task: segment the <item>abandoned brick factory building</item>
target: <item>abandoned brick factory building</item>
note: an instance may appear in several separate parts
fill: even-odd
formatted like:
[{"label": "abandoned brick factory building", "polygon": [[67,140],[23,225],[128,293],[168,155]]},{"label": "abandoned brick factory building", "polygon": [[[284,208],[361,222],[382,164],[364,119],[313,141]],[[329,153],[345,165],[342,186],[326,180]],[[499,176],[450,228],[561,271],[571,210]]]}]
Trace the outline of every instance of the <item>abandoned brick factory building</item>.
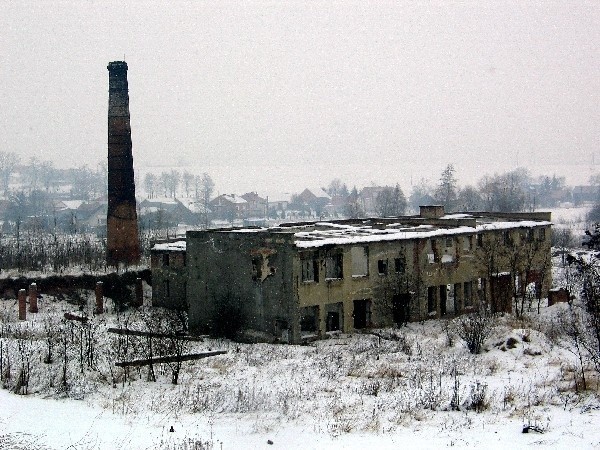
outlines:
[{"label": "abandoned brick factory building", "polygon": [[319,336],[338,330],[345,332],[371,327],[379,327],[471,312],[483,307],[494,312],[512,312],[513,299],[528,295],[546,298],[551,282],[550,241],[551,213],[469,213],[445,215],[442,206],[421,207],[420,215],[394,218],[287,224],[269,228],[247,228],[188,231],[185,241],[157,244],[152,249],[153,301],[155,305],[187,309],[190,329],[198,333],[228,334],[240,330],[250,330],[268,339],[298,343],[308,336]]}]

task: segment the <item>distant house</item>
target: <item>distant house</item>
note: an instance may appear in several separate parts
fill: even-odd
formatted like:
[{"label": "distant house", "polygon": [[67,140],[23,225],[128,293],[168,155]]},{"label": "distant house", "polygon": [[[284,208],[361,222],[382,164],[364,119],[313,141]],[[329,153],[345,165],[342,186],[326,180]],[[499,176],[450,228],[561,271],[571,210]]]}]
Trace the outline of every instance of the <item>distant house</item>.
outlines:
[{"label": "distant house", "polygon": [[600,195],[600,190],[598,186],[590,185],[580,185],[572,187],[572,199],[575,204],[579,204],[585,202],[595,202],[599,200]]},{"label": "distant house", "polygon": [[53,217],[50,218],[58,225],[73,230],[88,230],[106,226],[107,200],[86,201],[79,199],[77,200],[56,200],[52,203],[53,211]]},{"label": "distant house", "polygon": [[213,217],[218,220],[227,220],[231,222],[234,220],[246,217],[248,209],[248,202],[243,198],[234,194],[221,194],[210,202],[209,206],[213,213]]},{"label": "distant house", "polygon": [[268,196],[268,201],[269,215],[271,215],[275,212],[279,217],[284,217],[284,213],[288,208],[289,204],[291,203],[292,197],[292,193],[280,193]]},{"label": "distant house", "polygon": [[331,203],[331,196],[324,191],[323,189],[319,188],[307,188],[300,193],[297,197],[299,201],[303,203],[313,210],[319,215],[324,210],[327,205]]},{"label": "distant house", "polygon": [[246,213],[246,218],[263,218],[267,216],[267,200],[261,197],[255,192],[249,192],[240,196],[247,202]]},{"label": "distant house", "polygon": [[194,225],[198,223],[198,218],[184,203],[176,198],[170,197],[155,197],[150,199],[145,199],[139,202],[140,217],[148,219],[153,221],[156,220],[165,224],[185,224]]},{"label": "distant house", "polygon": [[77,211],[77,216],[81,224],[90,229],[106,228],[107,214],[107,200],[103,201],[97,201],[84,203],[80,205]]}]

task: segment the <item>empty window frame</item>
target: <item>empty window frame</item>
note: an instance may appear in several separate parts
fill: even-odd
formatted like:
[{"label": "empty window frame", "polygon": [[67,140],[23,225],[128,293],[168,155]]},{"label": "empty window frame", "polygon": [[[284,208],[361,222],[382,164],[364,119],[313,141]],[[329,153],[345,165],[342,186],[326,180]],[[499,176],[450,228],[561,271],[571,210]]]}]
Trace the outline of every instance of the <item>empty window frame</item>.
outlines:
[{"label": "empty window frame", "polygon": [[540,241],[544,241],[546,238],[546,229],[544,228],[539,228],[538,233],[538,238]]},{"label": "empty window frame", "polygon": [[337,252],[328,255],[325,260],[326,279],[343,279],[343,255],[341,252]]},{"label": "empty window frame", "polygon": [[387,275],[388,273],[388,259],[381,259],[379,260],[378,261],[378,271],[379,275]]},{"label": "empty window frame", "polygon": [[463,250],[466,251],[470,251],[472,247],[472,236],[464,236],[462,237],[463,245]]},{"label": "empty window frame", "polygon": [[395,273],[400,274],[402,274],[406,272],[406,260],[404,256],[400,254],[400,256],[395,258],[394,261],[394,269]]},{"label": "empty window frame", "polygon": [[453,239],[449,237],[445,238],[445,247],[447,248],[451,248],[453,245]]},{"label": "empty window frame", "polygon": [[167,253],[163,253],[162,256],[162,264],[164,267],[168,267],[170,264],[169,258],[169,254]]},{"label": "empty window frame", "polygon": [[313,253],[301,255],[301,282],[314,282],[318,283],[319,279],[319,267],[318,260]]},{"label": "empty window frame", "polygon": [[351,249],[352,273],[352,277],[361,277],[368,276],[369,272],[368,268],[369,264],[368,255],[368,247],[360,246],[352,246]]}]

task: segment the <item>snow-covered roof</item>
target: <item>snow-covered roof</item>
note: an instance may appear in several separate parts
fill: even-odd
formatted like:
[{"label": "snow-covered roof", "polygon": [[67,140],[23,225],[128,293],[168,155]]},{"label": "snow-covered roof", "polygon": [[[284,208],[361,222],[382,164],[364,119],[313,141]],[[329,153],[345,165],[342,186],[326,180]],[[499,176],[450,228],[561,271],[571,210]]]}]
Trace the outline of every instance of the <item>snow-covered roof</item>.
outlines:
[{"label": "snow-covered roof", "polygon": [[64,200],[61,202],[65,205],[66,209],[75,210],[79,208],[84,202],[84,200]]},{"label": "snow-covered roof", "polygon": [[224,199],[234,204],[246,204],[247,202],[245,199],[240,196],[238,196],[235,194],[222,194],[214,200],[212,201],[214,201],[220,198]]},{"label": "snow-covered roof", "polygon": [[209,211],[200,201],[192,199],[180,199],[181,203],[188,209],[193,213],[201,214]]},{"label": "snow-covered roof", "polygon": [[186,240],[181,240],[179,241],[170,242],[164,243],[159,243],[155,244],[152,248],[153,251],[186,251]]},{"label": "snow-covered roof", "polygon": [[343,245],[359,243],[368,243],[380,241],[385,241],[419,239],[476,233],[480,231],[499,230],[519,228],[527,228],[552,225],[547,221],[500,221],[496,222],[479,223],[475,226],[459,226],[451,228],[441,228],[430,225],[405,226],[400,223],[394,224],[389,224],[384,228],[379,226],[375,227],[367,224],[361,225],[351,225],[335,223],[316,223],[314,229],[295,232],[296,246],[300,248],[312,248],[327,245]]}]

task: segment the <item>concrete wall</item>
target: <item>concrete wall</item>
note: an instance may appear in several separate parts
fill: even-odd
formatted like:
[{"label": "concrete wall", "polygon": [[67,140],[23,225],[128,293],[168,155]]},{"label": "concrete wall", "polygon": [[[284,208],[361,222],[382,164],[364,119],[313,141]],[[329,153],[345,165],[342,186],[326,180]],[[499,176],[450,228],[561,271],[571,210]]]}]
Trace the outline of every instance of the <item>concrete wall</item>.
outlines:
[{"label": "concrete wall", "polygon": [[187,248],[189,275],[188,283],[189,319],[190,329],[197,332],[223,334],[238,328],[250,329],[269,334],[283,340],[293,341],[299,332],[297,321],[297,297],[292,285],[293,275],[292,255],[294,248],[291,235],[280,234],[201,231],[193,231],[187,233]]},{"label": "concrete wall", "polygon": [[160,306],[175,309],[188,310],[187,297],[187,280],[186,253],[183,251],[152,251],[151,258],[152,280],[152,298],[153,306]]},{"label": "concrete wall", "polygon": [[[192,231],[187,234],[187,254],[188,270],[187,293],[190,327],[194,332],[219,334],[239,328],[252,329],[285,341],[300,342],[302,334],[320,335],[337,328],[349,333],[357,326],[383,327],[402,320],[416,321],[476,311],[480,306],[496,311],[507,311],[513,306],[513,294],[519,294],[516,278],[522,282],[539,281],[542,296],[546,296],[551,283],[550,246],[550,225],[503,230],[498,229],[476,233],[459,234],[420,239],[326,246],[304,249],[295,246],[292,232],[251,231]],[[327,268],[330,262],[341,262],[341,276]],[[396,271],[396,258],[403,262],[404,271]],[[404,309],[398,311],[398,300]],[[159,288],[161,284],[157,279],[155,285]]]}]

